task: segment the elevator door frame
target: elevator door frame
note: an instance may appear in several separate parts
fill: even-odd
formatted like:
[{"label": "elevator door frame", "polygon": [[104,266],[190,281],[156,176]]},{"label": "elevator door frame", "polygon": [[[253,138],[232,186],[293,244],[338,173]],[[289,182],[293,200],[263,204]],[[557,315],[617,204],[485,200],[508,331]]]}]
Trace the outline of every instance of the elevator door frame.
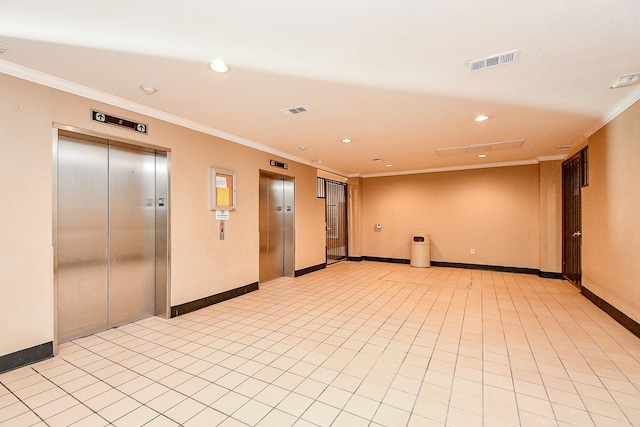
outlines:
[{"label": "elevator door frame", "polygon": [[[295,277],[295,178],[289,176],[272,173],[260,170],[259,183],[259,227],[260,239],[259,262],[259,282],[273,280],[279,277]],[[274,180],[281,180],[283,184],[282,204],[283,220],[283,230],[282,241],[277,242],[282,252],[282,275],[271,277],[268,258],[271,245],[270,239],[269,212],[271,210],[269,205],[265,206],[262,184],[263,179]],[[268,185],[267,192],[267,201],[271,201],[268,195],[272,189]],[[265,211],[268,216],[264,217]]]},{"label": "elevator door frame", "polygon": [[[154,315],[166,318],[170,317],[171,256],[170,211],[170,202],[171,150],[122,138],[115,138],[110,135],[79,128],[62,124],[54,123],[52,131],[52,170],[53,176],[52,199],[52,250],[51,254],[53,263],[52,280],[52,297],[53,349],[54,355],[58,355],[58,269],[57,250],[58,232],[57,228],[58,216],[58,204],[57,200],[58,188],[58,149],[59,131],[75,134],[77,139],[110,141],[115,145],[127,146],[140,151],[154,152],[162,157],[166,166],[166,176],[156,177],[156,184],[161,183],[166,185],[166,196],[164,203],[167,208],[163,219],[157,213],[157,206],[158,200],[156,200],[156,235],[159,227],[163,227],[163,233],[162,238],[167,240],[164,246],[164,252],[158,250],[158,243],[156,243],[156,285]],[[161,281],[165,281],[165,286],[158,285]]]}]

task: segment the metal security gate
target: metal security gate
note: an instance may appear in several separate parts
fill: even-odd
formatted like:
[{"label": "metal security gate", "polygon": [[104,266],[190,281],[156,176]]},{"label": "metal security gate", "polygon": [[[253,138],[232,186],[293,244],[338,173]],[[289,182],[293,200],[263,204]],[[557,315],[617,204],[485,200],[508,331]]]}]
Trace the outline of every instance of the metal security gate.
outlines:
[{"label": "metal security gate", "polygon": [[326,227],[326,260],[327,264],[332,264],[339,261],[347,259],[348,255],[347,226],[347,184],[329,180],[325,180]]},{"label": "metal security gate", "polygon": [[588,152],[586,149],[570,159],[563,163],[562,175],[563,189],[562,195],[563,203],[563,276],[575,284],[579,287],[581,286],[581,242],[582,238],[581,225],[581,187],[588,184]]}]

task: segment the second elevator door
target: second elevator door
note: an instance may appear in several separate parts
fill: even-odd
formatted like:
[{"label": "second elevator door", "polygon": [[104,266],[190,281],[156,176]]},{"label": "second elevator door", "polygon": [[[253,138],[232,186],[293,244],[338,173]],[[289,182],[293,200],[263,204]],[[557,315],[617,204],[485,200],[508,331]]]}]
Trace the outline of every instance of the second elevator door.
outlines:
[{"label": "second elevator door", "polygon": [[284,276],[294,276],[294,182],[291,178],[261,174],[260,181],[260,263],[259,281],[263,282]]},{"label": "second elevator door", "polygon": [[116,145],[81,140],[61,135],[58,141],[57,180],[57,242],[56,247],[58,303],[58,341],[63,342],[153,315],[155,310],[156,266],[156,154]]},{"label": "second elevator door", "polygon": [[110,260],[109,289],[109,327],[113,327],[154,315],[155,301],[155,154],[131,150],[111,145],[109,152],[110,187],[109,196],[109,244]]}]

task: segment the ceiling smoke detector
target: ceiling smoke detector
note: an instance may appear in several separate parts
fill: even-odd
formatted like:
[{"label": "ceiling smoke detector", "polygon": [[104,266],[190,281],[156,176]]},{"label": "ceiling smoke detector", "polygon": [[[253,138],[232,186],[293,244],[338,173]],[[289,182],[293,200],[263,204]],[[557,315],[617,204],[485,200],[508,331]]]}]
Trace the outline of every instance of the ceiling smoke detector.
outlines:
[{"label": "ceiling smoke detector", "polygon": [[507,52],[480,59],[469,61],[468,64],[471,71],[479,71],[485,69],[491,68],[508,64],[515,62],[518,56],[519,50],[515,50]]},{"label": "ceiling smoke detector", "polygon": [[640,78],[640,72],[638,73],[633,73],[622,75],[610,86],[611,89],[616,88],[629,86],[635,84]]},{"label": "ceiling smoke detector", "polygon": [[297,107],[292,107],[279,110],[279,112],[286,116],[296,115],[299,114],[304,113],[309,111],[307,107],[303,106],[295,106]]},{"label": "ceiling smoke detector", "polygon": [[151,95],[153,94],[158,90],[153,87],[147,84],[143,84],[139,86],[141,90],[148,95]]}]

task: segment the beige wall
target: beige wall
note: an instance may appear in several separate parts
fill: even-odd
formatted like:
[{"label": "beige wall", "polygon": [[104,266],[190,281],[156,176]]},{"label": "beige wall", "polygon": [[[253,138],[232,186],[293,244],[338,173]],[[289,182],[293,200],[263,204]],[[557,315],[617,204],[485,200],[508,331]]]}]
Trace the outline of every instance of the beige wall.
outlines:
[{"label": "beige wall", "polygon": [[348,187],[348,195],[349,199],[348,212],[348,231],[349,235],[348,248],[349,257],[361,257],[364,255],[363,250],[362,213],[362,178],[357,178],[350,178],[347,183]]},{"label": "beige wall", "polygon": [[[0,315],[0,356],[53,340],[52,219],[52,145],[53,123],[58,123],[108,135],[112,138],[144,143],[171,150],[171,302],[173,306],[246,285],[258,281],[259,256],[258,203],[260,169],[282,172],[269,166],[269,159],[277,157],[178,126],[8,76],[0,74],[0,199],[4,202],[0,214],[0,294],[4,303]],[[296,204],[296,270],[325,263],[324,217],[324,200],[316,198],[316,168],[288,161],[289,169],[285,174],[295,178]],[[237,208],[227,222],[225,241],[218,239],[219,225],[214,212],[209,210],[209,167],[233,170],[237,173]],[[90,121],[92,108],[149,124],[148,136]]]},{"label": "beige wall", "polygon": [[558,273],[562,272],[562,161],[549,161],[539,163],[540,171],[540,216],[539,220],[540,228],[539,261],[539,269],[544,272],[554,272]]},{"label": "beige wall", "polygon": [[588,186],[582,189],[582,230],[583,234],[582,249],[582,282],[585,287],[636,321],[640,323],[640,228],[638,220],[640,209],[640,168],[638,164],[640,157],[640,101],[636,103],[588,139],[590,180]]},{"label": "beige wall", "polygon": [[[518,267],[539,269],[539,223],[540,195],[540,165],[518,166],[398,176],[369,178],[363,180],[363,207],[362,211],[363,249],[365,256],[404,259],[410,259],[410,234],[415,231],[431,233],[431,259],[437,261]],[[376,223],[382,223],[382,231],[374,229]],[[475,256],[470,253],[471,249],[475,249]]]},{"label": "beige wall", "polygon": [[[24,95],[32,85],[0,74],[0,196],[3,204],[0,210],[0,295],[4,306],[0,313],[0,356],[5,354],[51,341],[53,332],[52,311],[52,198],[52,169],[51,165],[52,130],[50,117],[57,105],[49,98],[54,92],[43,90],[49,96],[41,102],[26,100]],[[38,124],[32,122],[33,117],[46,117],[46,122]]]}]

